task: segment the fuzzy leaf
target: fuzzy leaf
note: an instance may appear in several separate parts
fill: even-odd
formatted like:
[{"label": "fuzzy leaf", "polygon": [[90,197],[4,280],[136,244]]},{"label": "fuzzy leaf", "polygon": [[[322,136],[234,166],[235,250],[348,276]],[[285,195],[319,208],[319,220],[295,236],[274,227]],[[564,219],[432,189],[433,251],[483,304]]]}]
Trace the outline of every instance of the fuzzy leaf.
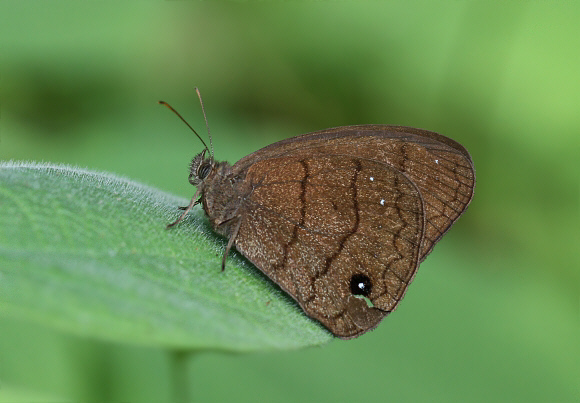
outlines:
[{"label": "fuzzy leaf", "polygon": [[175,228],[166,231],[165,226],[179,215],[178,206],[187,205],[188,201],[114,175],[65,166],[12,162],[0,163],[0,314],[14,316],[90,337],[123,342],[182,349],[222,349],[236,351],[291,349],[328,342],[333,336],[317,323],[309,319],[289,297],[237,253],[230,253],[225,272],[221,272],[221,260],[226,241],[213,233],[201,209],[197,208]]}]

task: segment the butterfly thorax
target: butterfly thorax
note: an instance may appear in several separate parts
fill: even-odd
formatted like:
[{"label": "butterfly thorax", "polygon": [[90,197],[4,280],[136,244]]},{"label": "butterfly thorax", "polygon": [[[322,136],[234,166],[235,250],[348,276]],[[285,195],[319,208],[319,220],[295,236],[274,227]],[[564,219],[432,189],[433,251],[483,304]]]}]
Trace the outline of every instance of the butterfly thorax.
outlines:
[{"label": "butterfly thorax", "polygon": [[227,162],[214,162],[212,169],[208,176],[201,182],[202,203],[204,210],[209,218],[211,224],[215,231],[221,235],[228,237],[231,235],[231,229],[239,215],[239,211],[244,197],[244,193],[241,188],[243,184],[243,178],[235,175],[232,171],[232,166]]}]

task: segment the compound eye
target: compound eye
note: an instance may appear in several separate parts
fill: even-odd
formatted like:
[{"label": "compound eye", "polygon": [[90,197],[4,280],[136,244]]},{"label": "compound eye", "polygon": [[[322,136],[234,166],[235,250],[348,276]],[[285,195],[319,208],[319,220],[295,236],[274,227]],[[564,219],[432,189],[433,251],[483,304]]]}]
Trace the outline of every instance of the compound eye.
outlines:
[{"label": "compound eye", "polygon": [[212,167],[210,163],[205,163],[201,165],[200,166],[198,169],[197,175],[199,179],[203,180],[208,176],[211,171]]}]

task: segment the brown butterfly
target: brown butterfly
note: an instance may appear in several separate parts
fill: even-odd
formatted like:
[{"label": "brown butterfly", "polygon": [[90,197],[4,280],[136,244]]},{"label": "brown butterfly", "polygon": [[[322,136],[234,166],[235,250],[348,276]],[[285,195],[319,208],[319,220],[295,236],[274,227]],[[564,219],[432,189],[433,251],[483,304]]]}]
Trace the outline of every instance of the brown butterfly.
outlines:
[{"label": "brown butterfly", "polygon": [[383,318],[395,309],[404,295],[418,268],[435,244],[467,208],[473,196],[475,181],[474,165],[467,150],[457,142],[434,132],[407,127],[382,125],[360,125],[339,127],[302,135],[274,143],[243,158],[232,166],[226,162],[217,162],[205,149],[191,161],[189,180],[198,190],[182,215],[170,227],[180,222],[194,205],[201,203],[215,231],[229,240],[221,263],[223,270],[229,249],[233,246],[298,302],[306,314],[320,322],[337,336],[344,339],[356,337],[376,327]]}]

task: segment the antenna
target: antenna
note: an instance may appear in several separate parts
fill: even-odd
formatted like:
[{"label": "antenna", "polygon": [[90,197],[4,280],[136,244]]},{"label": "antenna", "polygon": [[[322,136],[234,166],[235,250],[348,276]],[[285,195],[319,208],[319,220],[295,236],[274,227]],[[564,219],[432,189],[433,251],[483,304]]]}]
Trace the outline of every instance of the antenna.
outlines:
[{"label": "antenna", "polygon": [[195,86],[195,90],[198,96],[201,106],[208,133],[208,136],[211,150],[210,151],[212,161],[214,156],[213,149],[212,140],[209,127],[208,122],[205,111],[204,106],[201,95],[199,89]]},{"label": "antenna", "polygon": [[[159,104],[165,105],[167,107],[179,117],[194,133],[200,140],[204,146],[208,151],[210,150],[207,146],[206,144],[197,132],[173,107],[166,102],[161,100],[160,99]],[[213,158],[213,149],[210,151],[212,155],[212,160]],[[211,136],[210,138],[210,145],[211,143]],[[202,111],[203,109],[203,103],[202,105]],[[205,117],[205,111],[204,113],[204,119]],[[206,126],[207,124],[207,119],[206,121]],[[209,132],[209,127],[208,129],[208,134]],[[198,94],[199,96],[199,92],[198,90]],[[197,92],[197,87],[196,90]]]}]

